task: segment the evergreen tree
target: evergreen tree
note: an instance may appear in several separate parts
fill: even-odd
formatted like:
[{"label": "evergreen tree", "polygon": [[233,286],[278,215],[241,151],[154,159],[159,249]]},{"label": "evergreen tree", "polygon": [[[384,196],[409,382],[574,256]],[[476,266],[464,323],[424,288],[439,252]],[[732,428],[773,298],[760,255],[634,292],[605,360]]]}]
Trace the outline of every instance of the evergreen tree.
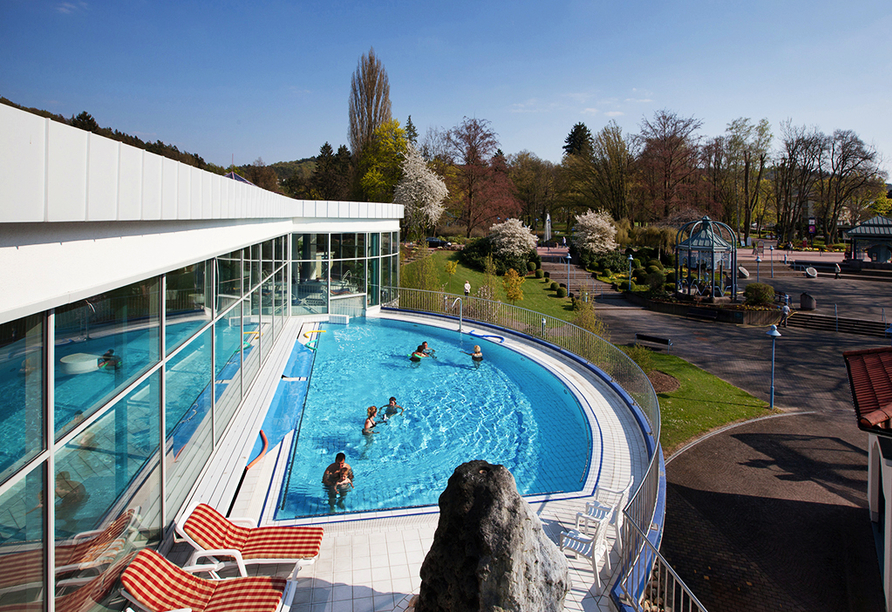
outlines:
[{"label": "evergreen tree", "polygon": [[575,155],[586,156],[590,154],[593,148],[593,137],[588,127],[584,123],[580,122],[573,126],[572,130],[566,138],[563,148],[565,155]]},{"label": "evergreen tree", "polygon": [[416,128],[413,123],[410,115],[409,115],[405,126],[405,130],[407,139],[413,146],[417,146],[418,133]]}]

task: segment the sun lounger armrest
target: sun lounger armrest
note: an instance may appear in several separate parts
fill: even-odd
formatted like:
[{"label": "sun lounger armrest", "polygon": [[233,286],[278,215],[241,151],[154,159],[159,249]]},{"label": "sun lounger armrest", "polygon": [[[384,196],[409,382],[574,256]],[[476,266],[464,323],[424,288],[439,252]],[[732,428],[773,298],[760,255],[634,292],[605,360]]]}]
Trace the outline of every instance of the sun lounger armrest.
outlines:
[{"label": "sun lounger armrest", "polygon": [[[209,549],[194,552],[189,561],[189,565],[183,569],[192,573],[196,573],[189,569],[191,567],[201,567],[204,569],[198,569],[194,571],[209,571],[213,573],[222,568],[225,564],[218,562],[216,557],[232,557],[239,568],[240,576],[247,577],[248,575],[241,552],[235,549]],[[203,565],[195,563],[201,558],[208,558],[216,567],[210,569],[208,564]]]},{"label": "sun lounger armrest", "polygon": [[297,584],[296,580],[289,579],[286,584],[279,610],[279,612],[290,612],[291,604]]},{"label": "sun lounger armrest", "polygon": [[242,527],[250,528],[252,529],[257,528],[257,523],[254,519],[242,517],[228,517],[227,520],[236,525]]}]

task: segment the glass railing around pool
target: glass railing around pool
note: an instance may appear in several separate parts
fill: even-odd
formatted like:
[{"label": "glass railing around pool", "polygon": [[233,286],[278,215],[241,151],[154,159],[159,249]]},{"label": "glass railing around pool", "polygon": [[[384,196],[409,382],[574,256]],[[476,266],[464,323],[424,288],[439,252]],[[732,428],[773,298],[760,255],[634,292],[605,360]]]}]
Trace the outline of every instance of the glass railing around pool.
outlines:
[{"label": "glass railing around pool", "polygon": [[382,307],[437,314],[454,318],[488,324],[516,331],[548,343],[582,358],[609,376],[629,397],[646,421],[645,433],[652,444],[648,446],[650,457],[646,473],[624,509],[623,546],[611,580],[615,604],[625,609],[639,610],[650,595],[651,576],[667,567],[672,576],[671,587],[685,594],[679,596],[687,602],[695,602],[690,610],[705,610],[696,598],[659,555],[648,536],[653,534],[660,490],[661,471],[663,463],[660,448],[660,413],[659,402],[647,376],[626,354],[606,340],[580,327],[559,318],[503,303],[472,296],[462,296],[442,292],[393,287],[382,287]]}]

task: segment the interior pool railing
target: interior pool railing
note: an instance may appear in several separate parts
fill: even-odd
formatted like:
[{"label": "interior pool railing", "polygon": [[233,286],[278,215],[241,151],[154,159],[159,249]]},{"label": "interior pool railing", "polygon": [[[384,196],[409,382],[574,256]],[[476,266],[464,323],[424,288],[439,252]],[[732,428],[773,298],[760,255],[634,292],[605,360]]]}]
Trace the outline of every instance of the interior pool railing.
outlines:
[{"label": "interior pool railing", "polygon": [[[622,610],[643,610],[646,601],[650,607],[657,602],[685,603],[683,607],[671,607],[680,610],[706,610],[658,552],[665,510],[665,490],[664,463],[660,444],[660,409],[656,394],[646,374],[623,352],[606,340],[580,327],[561,319],[508,304],[472,296],[461,296],[443,292],[393,287],[382,287],[382,307],[426,313],[487,324],[516,331],[563,350],[606,374],[608,381],[626,400],[637,414],[648,444],[649,462],[644,476],[623,511],[623,546],[611,580],[611,596],[615,604]],[[663,593],[663,586],[672,590]]]}]

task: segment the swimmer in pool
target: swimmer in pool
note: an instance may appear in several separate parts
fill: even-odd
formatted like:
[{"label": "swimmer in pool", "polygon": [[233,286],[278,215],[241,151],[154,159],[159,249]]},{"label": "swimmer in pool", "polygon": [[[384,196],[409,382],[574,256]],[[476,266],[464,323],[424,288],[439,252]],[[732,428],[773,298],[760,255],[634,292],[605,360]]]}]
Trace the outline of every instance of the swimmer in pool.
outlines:
[{"label": "swimmer in pool", "polygon": [[382,407],[384,412],[383,417],[383,421],[385,422],[392,416],[403,413],[405,409],[401,406],[396,403],[396,397],[390,397],[389,402],[386,406]]},{"label": "swimmer in pool", "polygon": [[436,350],[429,348],[427,341],[421,343],[422,352],[427,356],[436,358]]},{"label": "swimmer in pool", "polygon": [[419,362],[424,358],[429,357],[429,355],[424,352],[424,346],[420,344],[412,354],[411,353],[410,360],[415,363]]},{"label": "swimmer in pool", "polygon": [[377,424],[374,418],[377,414],[378,408],[375,406],[370,406],[367,410],[367,418],[365,421],[362,432],[364,435],[368,435],[378,433],[372,430]]},{"label": "swimmer in pool", "polygon": [[480,345],[475,345],[473,348],[473,352],[469,352],[463,351],[465,354],[470,355],[476,369],[483,360],[483,356]]}]

